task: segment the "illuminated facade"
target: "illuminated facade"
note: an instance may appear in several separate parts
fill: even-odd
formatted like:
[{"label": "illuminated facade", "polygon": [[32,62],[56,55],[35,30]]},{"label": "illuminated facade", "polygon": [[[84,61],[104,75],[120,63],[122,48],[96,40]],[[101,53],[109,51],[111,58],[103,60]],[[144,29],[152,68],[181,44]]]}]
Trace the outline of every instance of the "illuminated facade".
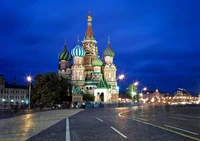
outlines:
[{"label": "illuminated facade", "polygon": [[27,86],[19,85],[17,85],[16,78],[14,80],[13,84],[7,84],[3,76],[1,74],[0,76],[0,108],[11,108],[12,105],[14,105],[18,104],[19,106],[21,105],[25,105],[25,101],[27,98],[28,93],[28,89]]},{"label": "illuminated facade", "polygon": [[[117,69],[113,61],[115,54],[112,48],[111,47],[109,39],[108,38],[108,43],[107,47],[104,51],[103,53],[104,59],[102,60],[100,59],[98,49],[97,42],[94,36],[92,28],[92,17],[90,13],[87,17],[87,27],[85,35],[81,45],[78,38],[78,44],[69,52],[66,47],[66,42],[63,51],[60,53],[58,57],[59,60],[58,75],[70,80],[72,84],[76,86],[76,88],[79,87],[84,93],[94,95],[95,97],[95,102],[116,102],[118,101],[118,97],[119,91],[118,89],[116,77],[116,73]],[[72,62],[73,59],[73,64]],[[72,94],[74,93],[73,91]]]},{"label": "illuminated facade", "polygon": [[170,93],[162,92],[157,89],[155,91],[151,91],[149,90],[145,91],[144,96],[143,94],[143,98],[141,98],[141,102],[143,103],[147,103],[159,105],[159,104],[163,105],[161,104],[179,105],[182,104],[180,105],[191,104],[200,104],[200,96],[199,98],[194,96],[193,96],[184,89],[180,88],[179,88],[175,91],[174,96],[169,94]]}]

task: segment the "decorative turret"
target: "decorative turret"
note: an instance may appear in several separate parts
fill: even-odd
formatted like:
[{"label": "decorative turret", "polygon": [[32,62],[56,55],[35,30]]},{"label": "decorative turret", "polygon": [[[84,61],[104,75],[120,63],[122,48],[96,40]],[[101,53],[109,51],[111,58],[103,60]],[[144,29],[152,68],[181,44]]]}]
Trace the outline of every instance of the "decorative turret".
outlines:
[{"label": "decorative turret", "polygon": [[108,45],[106,49],[105,49],[103,54],[105,58],[105,56],[115,57],[114,56],[115,54],[112,48],[111,47],[110,42],[110,38],[108,36]]},{"label": "decorative turret", "polygon": [[112,48],[111,47],[110,43],[110,39],[108,35],[108,45],[106,49],[105,49],[103,54],[106,64],[112,64],[113,62],[113,58],[115,54]]},{"label": "decorative turret", "polygon": [[72,49],[71,53],[73,57],[77,57],[75,56],[80,57],[84,57],[85,55],[85,50],[80,46],[79,41],[79,36],[78,38],[78,44]]},{"label": "decorative turret", "polygon": [[78,44],[72,49],[71,53],[73,57],[74,62],[72,66],[72,80],[74,84],[81,86],[83,86],[85,82],[84,83],[85,77],[85,72],[84,74],[85,68],[83,62],[84,58],[83,58],[85,55],[85,51],[79,44],[79,35],[78,37]]},{"label": "decorative turret", "polygon": [[58,56],[59,63],[58,74],[63,77],[65,78],[69,78],[71,74],[71,67],[70,69],[71,65],[72,55],[70,53],[67,49],[66,46],[66,38],[64,44],[64,48],[63,50]]},{"label": "decorative turret", "polygon": [[98,55],[92,62],[92,64],[95,68],[95,66],[101,67],[103,64],[103,62],[99,59]]},{"label": "decorative turret", "polygon": [[72,49],[71,53],[74,59],[74,64],[77,65],[83,65],[83,58],[85,55],[85,53],[84,49],[80,46],[79,41],[79,36],[77,36],[78,38],[78,44]]},{"label": "decorative turret", "polygon": [[61,61],[61,60],[70,61],[72,58],[72,56],[68,50],[67,50],[66,46],[66,42],[65,40],[64,48],[62,52],[58,55],[58,60]]},{"label": "decorative turret", "polygon": [[98,80],[102,78],[101,67],[103,64],[102,59],[101,61],[97,55],[96,57],[92,62],[93,69],[94,71],[93,80]]}]

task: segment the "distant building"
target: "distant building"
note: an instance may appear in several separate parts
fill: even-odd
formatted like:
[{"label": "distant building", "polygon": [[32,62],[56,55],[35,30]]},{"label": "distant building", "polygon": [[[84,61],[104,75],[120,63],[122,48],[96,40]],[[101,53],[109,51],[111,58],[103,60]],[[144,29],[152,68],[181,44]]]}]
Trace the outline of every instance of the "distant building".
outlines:
[{"label": "distant building", "polygon": [[191,97],[191,95],[188,91],[187,93],[187,90],[182,88],[179,88],[174,92],[174,96],[177,97]]},{"label": "distant building", "polygon": [[174,92],[173,103],[177,104],[176,103],[180,104],[181,103],[186,103],[184,104],[191,103],[193,101],[192,96],[189,92],[186,91],[188,90],[181,88],[179,88]]},{"label": "distant building", "polygon": [[169,95],[169,93],[167,92],[161,92],[161,91],[157,89],[155,90],[147,90],[142,92],[143,96],[143,101],[144,99],[145,103],[161,103],[167,95],[168,97]]},{"label": "distant building", "polygon": [[16,77],[15,76],[13,84],[7,84],[5,79],[1,74],[0,77],[0,108],[9,108],[14,105],[18,104],[20,107],[20,105],[24,105],[25,103],[25,99],[26,99],[28,94],[28,90],[27,86],[21,85],[17,85]]}]

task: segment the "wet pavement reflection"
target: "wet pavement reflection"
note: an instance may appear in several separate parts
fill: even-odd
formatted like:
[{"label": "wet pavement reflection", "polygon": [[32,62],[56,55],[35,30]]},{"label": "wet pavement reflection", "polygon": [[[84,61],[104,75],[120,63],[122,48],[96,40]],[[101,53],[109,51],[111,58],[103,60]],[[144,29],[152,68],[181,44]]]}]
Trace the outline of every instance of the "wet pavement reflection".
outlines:
[{"label": "wet pavement reflection", "polygon": [[39,112],[30,114],[20,115],[22,116],[17,116],[10,118],[1,119],[0,122],[0,141],[5,141],[9,140],[18,141],[24,141],[33,136],[48,128],[58,122],[82,110],[77,109],[73,110],[72,110],[62,109],[64,110],[55,110],[51,111]]}]

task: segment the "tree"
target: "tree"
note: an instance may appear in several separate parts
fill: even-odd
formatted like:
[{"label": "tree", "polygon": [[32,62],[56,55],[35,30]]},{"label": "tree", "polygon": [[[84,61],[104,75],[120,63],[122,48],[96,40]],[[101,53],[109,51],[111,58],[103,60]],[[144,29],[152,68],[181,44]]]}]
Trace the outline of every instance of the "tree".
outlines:
[{"label": "tree", "polygon": [[[130,99],[137,100],[138,100],[139,96],[138,95],[138,91],[137,86],[133,85],[135,84],[130,84],[128,88],[126,88],[126,97]],[[137,93],[132,97],[132,92],[133,92]]]},{"label": "tree", "polygon": [[86,101],[94,101],[94,97],[95,99],[94,95],[90,94],[83,94],[83,100]]},{"label": "tree", "polygon": [[41,74],[37,74],[35,77],[35,83],[31,96],[31,101],[34,103],[42,103],[46,105],[52,103],[60,103],[67,100],[67,96],[69,87],[70,87],[69,82],[67,79],[61,79],[60,81],[56,73],[52,72],[48,72],[50,73]]}]

